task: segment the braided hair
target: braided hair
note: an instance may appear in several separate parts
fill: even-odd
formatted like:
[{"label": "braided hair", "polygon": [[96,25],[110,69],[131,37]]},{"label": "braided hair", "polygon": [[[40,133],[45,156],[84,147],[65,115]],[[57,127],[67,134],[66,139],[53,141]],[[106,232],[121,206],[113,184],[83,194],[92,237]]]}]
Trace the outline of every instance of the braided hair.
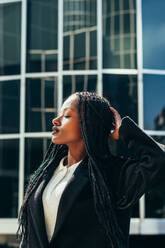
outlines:
[{"label": "braided hair", "polygon": [[117,248],[122,247],[123,236],[119,227],[115,213],[115,203],[113,195],[107,183],[108,179],[105,174],[103,168],[103,164],[109,166],[109,158],[111,155],[109,149],[108,143],[109,135],[110,131],[114,128],[113,119],[113,115],[109,108],[110,108],[110,104],[108,100],[103,97],[99,96],[95,93],[87,92],[78,92],[75,94],[79,96],[78,104],[78,108],[80,123],[81,130],[87,154],[88,154],[88,164],[89,176],[93,194],[95,209],[98,219],[106,234],[110,243],[110,247]]},{"label": "braided hair", "polygon": [[[113,115],[109,108],[110,104],[108,100],[92,92],[78,92],[74,93],[78,99],[77,103],[80,125],[82,135],[88,159],[87,161],[88,165],[88,170],[90,182],[94,200],[95,210],[102,228],[106,234],[110,247],[115,248],[121,248],[123,237],[119,226],[117,220],[115,212],[115,202],[110,187],[108,187],[108,180],[103,169],[103,164],[110,166],[108,158],[111,156],[109,149],[108,142],[109,133],[113,128]],[[52,143],[49,148],[47,153],[41,165],[32,176],[29,182],[19,216],[19,226],[18,233],[20,233],[20,238],[27,237],[27,206],[30,195],[37,186],[40,179],[46,172],[48,167],[58,159],[63,157],[67,153],[67,149],[66,145],[58,145]]]}]

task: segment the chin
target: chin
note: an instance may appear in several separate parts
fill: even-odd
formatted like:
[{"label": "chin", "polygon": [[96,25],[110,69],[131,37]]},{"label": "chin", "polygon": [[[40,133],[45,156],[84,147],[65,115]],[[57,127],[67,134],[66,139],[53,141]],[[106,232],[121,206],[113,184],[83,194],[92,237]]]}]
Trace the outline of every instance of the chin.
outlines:
[{"label": "chin", "polygon": [[53,137],[52,138],[52,143],[57,144],[62,144],[57,138]]},{"label": "chin", "polygon": [[52,143],[60,145],[65,144],[65,142],[53,136],[52,137]]}]

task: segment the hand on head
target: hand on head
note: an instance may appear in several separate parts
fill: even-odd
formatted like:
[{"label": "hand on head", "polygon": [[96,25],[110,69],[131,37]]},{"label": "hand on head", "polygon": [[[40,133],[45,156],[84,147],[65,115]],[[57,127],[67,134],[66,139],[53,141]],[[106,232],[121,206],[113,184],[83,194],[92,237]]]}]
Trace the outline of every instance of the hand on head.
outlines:
[{"label": "hand on head", "polygon": [[119,139],[119,129],[121,125],[121,123],[122,121],[120,116],[118,112],[115,108],[111,107],[110,108],[110,112],[111,110],[114,116],[115,121],[115,125],[114,130],[111,131],[110,134],[109,134],[112,139],[117,140]]}]

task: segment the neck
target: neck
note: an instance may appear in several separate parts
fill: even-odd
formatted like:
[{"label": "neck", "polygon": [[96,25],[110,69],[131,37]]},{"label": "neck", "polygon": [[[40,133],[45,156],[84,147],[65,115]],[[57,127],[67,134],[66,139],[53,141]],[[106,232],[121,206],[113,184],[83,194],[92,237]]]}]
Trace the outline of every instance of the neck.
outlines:
[{"label": "neck", "polygon": [[86,155],[85,147],[83,142],[80,143],[75,145],[70,145],[69,147],[67,161],[67,165],[66,165],[67,167],[71,166],[71,165],[76,163],[82,160]]}]

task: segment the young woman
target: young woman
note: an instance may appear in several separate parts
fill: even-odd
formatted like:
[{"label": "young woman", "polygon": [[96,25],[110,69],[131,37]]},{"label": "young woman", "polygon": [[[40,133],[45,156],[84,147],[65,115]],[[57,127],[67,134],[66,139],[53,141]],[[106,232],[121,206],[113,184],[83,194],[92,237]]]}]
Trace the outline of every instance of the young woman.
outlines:
[{"label": "young woman", "polygon": [[[77,92],[69,97],[63,104],[60,115],[53,120],[52,142],[43,162],[34,174],[33,174],[29,183],[19,217],[21,234],[21,239],[20,248],[108,248],[123,248],[128,247],[129,228],[132,206],[143,194],[162,182],[165,178],[165,151],[163,146],[156,143],[152,138],[148,136],[127,116],[121,120],[117,111],[111,107],[108,101],[94,93],[84,92]],[[111,155],[108,144],[108,139],[120,139],[135,153],[133,158],[123,158]]]}]

